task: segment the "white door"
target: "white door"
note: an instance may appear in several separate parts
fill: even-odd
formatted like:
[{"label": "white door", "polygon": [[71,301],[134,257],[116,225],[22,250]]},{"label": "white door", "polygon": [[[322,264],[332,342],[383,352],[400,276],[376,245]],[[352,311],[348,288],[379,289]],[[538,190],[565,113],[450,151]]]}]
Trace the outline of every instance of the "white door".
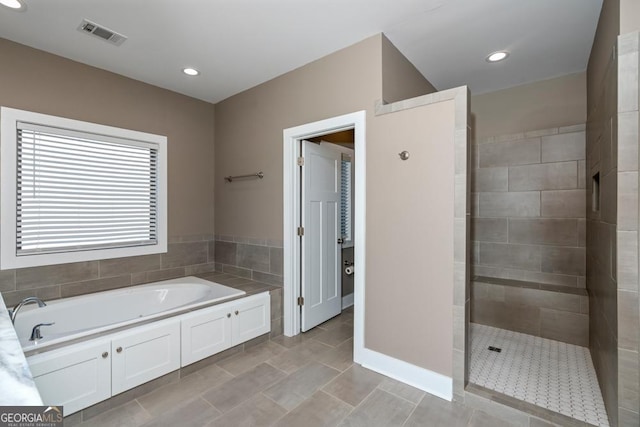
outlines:
[{"label": "white door", "polygon": [[301,331],[306,331],[339,314],[341,310],[340,251],[342,246],[338,242],[339,235],[340,201],[341,153],[303,140],[302,147],[302,155],[304,162],[302,169],[302,225],[304,232],[302,239],[302,286],[301,293],[303,300],[301,315]]}]

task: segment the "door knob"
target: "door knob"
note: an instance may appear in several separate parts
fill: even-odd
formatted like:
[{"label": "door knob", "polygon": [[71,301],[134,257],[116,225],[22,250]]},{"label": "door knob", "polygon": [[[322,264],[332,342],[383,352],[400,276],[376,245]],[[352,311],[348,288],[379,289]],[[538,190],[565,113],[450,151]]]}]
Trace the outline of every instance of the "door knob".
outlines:
[{"label": "door knob", "polygon": [[121,346],[116,349],[117,353],[121,353],[123,349]]},{"label": "door knob", "polygon": [[102,354],[102,358],[107,358],[109,353],[107,352],[103,352]]},{"label": "door knob", "polygon": [[229,319],[231,317],[231,313],[228,313],[227,316]]},{"label": "door knob", "polygon": [[235,315],[238,315],[239,313],[239,312],[237,309],[235,312]]}]

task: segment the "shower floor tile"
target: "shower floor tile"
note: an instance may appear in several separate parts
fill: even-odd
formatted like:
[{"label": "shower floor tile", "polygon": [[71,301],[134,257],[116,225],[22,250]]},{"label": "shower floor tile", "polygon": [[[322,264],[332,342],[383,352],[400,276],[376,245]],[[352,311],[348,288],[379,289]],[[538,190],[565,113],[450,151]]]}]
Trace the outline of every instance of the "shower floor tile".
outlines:
[{"label": "shower floor tile", "polygon": [[[588,348],[478,324],[471,324],[471,363],[468,381],[478,385],[596,426],[610,427],[598,382]],[[501,352],[488,350],[490,346],[500,348]]]}]

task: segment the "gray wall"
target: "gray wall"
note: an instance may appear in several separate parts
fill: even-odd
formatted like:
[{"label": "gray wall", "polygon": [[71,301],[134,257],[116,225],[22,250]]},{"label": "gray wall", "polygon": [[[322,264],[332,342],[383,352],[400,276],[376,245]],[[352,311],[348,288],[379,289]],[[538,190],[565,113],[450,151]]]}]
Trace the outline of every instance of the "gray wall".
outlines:
[{"label": "gray wall", "polygon": [[472,213],[473,271],[475,275],[537,282],[570,287],[585,287],[585,140],[584,124],[515,134],[481,138],[475,146],[472,170]]}]

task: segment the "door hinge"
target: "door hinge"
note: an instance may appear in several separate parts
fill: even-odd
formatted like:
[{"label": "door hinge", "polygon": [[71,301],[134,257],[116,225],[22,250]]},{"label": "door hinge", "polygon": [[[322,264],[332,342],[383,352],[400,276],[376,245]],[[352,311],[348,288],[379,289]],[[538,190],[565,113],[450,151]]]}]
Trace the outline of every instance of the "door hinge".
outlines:
[{"label": "door hinge", "polygon": [[303,306],[304,304],[304,297],[298,297],[297,301],[298,305],[299,306]]},{"label": "door hinge", "polygon": [[304,157],[301,156],[297,158],[297,165],[300,166],[304,166]]},{"label": "door hinge", "polygon": [[300,236],[304,236],[304,227],[301,226],[297,228],[297,235]]}]

